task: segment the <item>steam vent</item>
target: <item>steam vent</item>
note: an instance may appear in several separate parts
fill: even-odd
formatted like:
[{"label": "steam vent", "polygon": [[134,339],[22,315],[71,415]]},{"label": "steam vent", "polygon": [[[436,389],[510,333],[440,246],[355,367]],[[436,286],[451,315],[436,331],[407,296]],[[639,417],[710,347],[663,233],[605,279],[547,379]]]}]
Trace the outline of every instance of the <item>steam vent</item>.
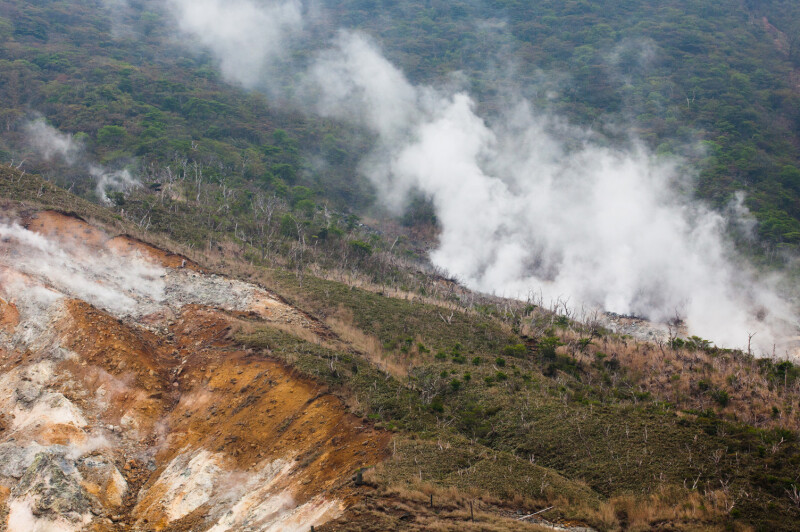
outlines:
[{"label": "steam vent", "polygon": [[360,419],[346,413],[340,401],[313,382],[299,378],[278,362],[238,347],[232,339],[234,332],[254,323],[304,328],[310,336],[321,333],[313,320],[260,287],[206,272],[189,261],[124,236],[113,237],[79,219],[50,211],[0,224],[0,528],[14,531],[133,530],[228,530],[307,531],[341,515],[348,503],[350,479],[357,468],[382,461],[389,437],[362,424]]}]

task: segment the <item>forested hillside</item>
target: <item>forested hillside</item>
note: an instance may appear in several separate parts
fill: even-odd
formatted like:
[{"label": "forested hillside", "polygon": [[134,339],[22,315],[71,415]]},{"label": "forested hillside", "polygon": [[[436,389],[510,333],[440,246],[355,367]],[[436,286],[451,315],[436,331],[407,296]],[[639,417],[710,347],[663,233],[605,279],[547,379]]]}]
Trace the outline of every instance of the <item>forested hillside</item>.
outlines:
[{"label": "forested hillside", "polygon": [[[309,121],[301,114],[269,104],[258,93],[247,93],[222,82],[209,58],[190,54],[177,45],[162,16],[140,5],[114,13],[101,3],[47,2],[3,2],[0,6],[1,21],[2,61],[0,65],[4,160],[21,159],[29,151],[22,126],[39,113],[60,130],[74,134],[92,160],[114,167],[133,166],[141,175],[154,165],[160,169],[168,165],[185,171],[188,165],[202,166],[203,180],[243,188],[266,187],[288,197],[288,186],[317,183],[319,176],[312,168],[311,158],[322,154],[335,163],[326,171],[324,195],[340,204],[365,205],[370,194],[356,183],[349,182],[340,168],[351,169],[355,161],[341,147],[336,125]],[[92,188],[82,170],[60,169],[52,174],[57,181],[87,192]],[[54,166],[46,165],[32,163],[36,170]]]},{"label": "forested hillside", "polygon": [[[628,127],[660,152],[696,151],[692,156],[702,170],[697,193],[721,206],[735,189],[746,190],[761,222],[760,235],[771,243],[796,244],[800,241],[798,190],[800,183],[800,6],[790,1],[708,1],[704,0],[527,2],[498,0],[486,2],[383,2],[337,2],[344,13],[360,13],[348,19],[353,25],[365,25],[380,35],[388,50],[415,76],[428,79],[440,73],[463,68],[469,73],[475,90],[491,103],[493,95],[510,88],[535,97],[541,105],[612,134]],[[378,5],[387,10],[386,16],[371,18],[368,10]],[[499,57],[510,58],[510,68]]]},{"label": "forested hillside", "polygon": [[[632,132],[659,152],[687,155],[700,170],[697,193],[721,208],[736,190],[743,190],[759,221],[758,233],[769,246],[796,246],[800,240],[800,170],[799,7],[793,2],[768,1],[566,2],[381,2],[332,0],[323,4],[307,30],[312,41],[325,42],[338,27],[360,28],[377,37],[388,57],[399,64],[415,82],[442,83],[454,70],[463,72],[482,106],[491,114],[509,93],[523,94],[542,108],[606,133],[611,143],[624,141]],[[371,188],[355,171],[360,156],[368,149],[369,139],[350,128],[305,114],[279,101],[223,83],[213,60],[201,50],[187,50],[162,5],[148,2],[28,2],[9,0],[0,3],[0,100],[3,131],[0,157],[19,162],[28,152],[21,126],[39,112],[62,131],[75,133],[92,159],[113,168],[128,166],[145,175],[169,166],[174,170],[196,163],[203,166],[203,179],[238,190],[275,190],[291,202],[328,200],[340,208],[362,212],[373,203]],[[81,171],[61,168],[51,176],[90,195],[92,186],[81,180]],[[38,164],[27,156],[29,168],[46,171],[55,165]],[[295,192],[301,199],[292,199],[291,187],[308,186]]]}]

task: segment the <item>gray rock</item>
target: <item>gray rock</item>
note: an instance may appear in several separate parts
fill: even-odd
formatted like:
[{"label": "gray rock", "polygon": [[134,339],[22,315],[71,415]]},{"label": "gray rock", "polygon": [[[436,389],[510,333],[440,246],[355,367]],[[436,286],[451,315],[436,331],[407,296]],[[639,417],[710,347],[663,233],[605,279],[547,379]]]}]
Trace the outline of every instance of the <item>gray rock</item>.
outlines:
[{"label": "gray rock", "polygon": [[79,521],[90,511],[90,501],[75,475],[65,472],[62,466],[65,460],[56,454],[40,453],[35,456],[33,461],[12,491],[12,497],[17,498],[29,498],[33,501],[32,510],[34,516],[40,517],[51,516],[55,519],[59,517]]}]

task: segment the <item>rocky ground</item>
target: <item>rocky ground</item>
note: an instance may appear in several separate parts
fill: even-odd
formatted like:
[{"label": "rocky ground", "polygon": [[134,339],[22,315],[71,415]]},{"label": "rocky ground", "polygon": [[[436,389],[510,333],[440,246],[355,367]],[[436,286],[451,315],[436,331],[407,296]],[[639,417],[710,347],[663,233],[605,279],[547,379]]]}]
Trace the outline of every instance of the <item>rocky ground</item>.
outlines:
[{"label": "rocky ground", "polygon": [[348,480],[356,469],[382,460],[389,437],[348,414],[339,400],[313,382],[301,379],[279,363],[243,350],[230,339],[233,331],[253,321],[303,329],[310,335],[326,335],[325,327],[262,288],[207,272],[181,257],[154,248],[129,237],[108,235],[79,219],[47,211],[27,219],[0,221],[0,530],[20,531],[119,530],[305,530],[340,516],[352,499]]}]

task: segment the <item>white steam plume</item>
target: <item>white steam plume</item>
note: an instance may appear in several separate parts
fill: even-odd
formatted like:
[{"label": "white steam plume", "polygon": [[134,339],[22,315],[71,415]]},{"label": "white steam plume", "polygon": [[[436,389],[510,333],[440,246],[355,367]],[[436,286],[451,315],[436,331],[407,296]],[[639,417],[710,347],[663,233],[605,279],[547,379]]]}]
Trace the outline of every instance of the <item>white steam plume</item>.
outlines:
[{"label": "white steam plume", "polygon": [[109,170],[96,164],[85,161],[83,144],[68,133],[64,133],[49,125],[42,119],[37,119],[27,123],[24,127],[29,145],[46,161],[51,161],[57,158],[61,159],[70,166],[85,166],[88,173],[96,182],[96,195],[104,203],[108,205],[112,203],[108,196],[108,191],[125,192],[142,184],[127,170]]},{"label": "white steam plume", "polygon": [[49,125],[42,119],[37,119],[29,122],[24,126],[24,129],[28,143],[32,146],[41,157],[48,161],[58,158],[71,165],[77,162],[83,150],[83,144],[75,140],[71,134],[61,132],[55,128]]},{"label": "white steam plume", "polygon": [[[2,266],[8,266],[42,281],[48,286],[64,294],[81,299],[118,316],[128,316],[140,310],[141,302],[164,299],[164,269],[137,257],[120,258],[111,254],[80,247],[66,248],[55,241],[13,223],[0,223],[0,288],[10,282],[4,278]],[[36,293],[12,282],[8,298],[12,299],[23,294],[27,297],[33,297]]]},{"label": "white steam plume", "polygon": [[[792,310],[767,281],[757,281],[752,271],[732,260],[733,252],[724,235],[726,219],[677,193],[675,183],[685,178],[677,160],[657,159],[641,146],[628,150],[614,150],[591,141],[591,134],[535,114],[527,103],[521,101],[494,127],[475,114],[473,100],[467,94],[436,94],[431,88],[415,88],[361,36],[340,35],[335,49],[323,52],[311,72],[323,94],[318,107],[322,113],[345,118],[354,116],[380,136],[378,155],[365,162],[364,170],[391,206],[398,208],[411,190],[419,190],[433,199],[442,228],[439,247],[431,256],[434,263],[457,275],[475,289],[515,296],[541,290],[546,298],[569,297],[573,303],[595,305],[616,312],[666,321],[677,314],[686,319],[691,331],[728,346],[746,345],[748,333],[759,333],[764,348],[791,331]],[[364,109],[358,115],[348,109],[355,101]]]},{"label": "white steam plume", "polygon": [[[737,260],[725,233],[726,218],[677,192],[689,177],[679,161],[655,157],[642,145],[627,149],[611,149],[594,140],[591,133],[535,113],[526,101],[516,102],[502,119],[492,124],[476,114],[474,101],[467,94],[414,86],[378,52],[377,47],[365,37],[343,31],[306,72],[302,106],[315,108],[321,114],[355,122],[375,132],[378,148],[362,162],[362,171],[375,183],[387,205],[399,211],[410,191],[419,190],[433,200],[442,228],[439,248],[431,254],[433,262],[463,279],[471,288],[513,296],[542,291],[545,299],[568,298],[575,305],[596,305],[611,311],[663,320],[679,315],[686,320],[690,331],[725,346],[743,347],[752,333],[764,352],[796,331],[796,318],[790,305],[779,295],[773,279],[761,279],[745,264]],[[206,11],[200,4],[174,1],[183,6],[181,28],[203,39],[203,26],[185,21],[213,17],[221,27],[229,27],[240,15],[229,17],[217,7]],[[225,32],[212,32],[215,43],[205,39],[231,78],[243,81],[250,71],[237,72],[228,52],[246,37],[228,38]],[[258,57],[272,54],[272,39]]]},{"label": "white steam plume", "polygon": [[104,203],[108,204],[112,203],[108,196],[108,191],[122,192],[126,192],[141,185],[141,183],[126,169],[114,171],[110,171],[100,166],[90,165],[89,170],[90,175],[96,179],[96,194]]},{"label": "white steam plume", "polygon": [[210,49],[219,60],[222,73],[229,79],[251,88],[263,80],[266,65],[285,54],[286,41],[301,30],[303,25],[302,6],[300,0],[290,0],[257,2],[249,0],[169,0],[168,5],[177,19],[181,30],[196,37],[205,46]]}]

